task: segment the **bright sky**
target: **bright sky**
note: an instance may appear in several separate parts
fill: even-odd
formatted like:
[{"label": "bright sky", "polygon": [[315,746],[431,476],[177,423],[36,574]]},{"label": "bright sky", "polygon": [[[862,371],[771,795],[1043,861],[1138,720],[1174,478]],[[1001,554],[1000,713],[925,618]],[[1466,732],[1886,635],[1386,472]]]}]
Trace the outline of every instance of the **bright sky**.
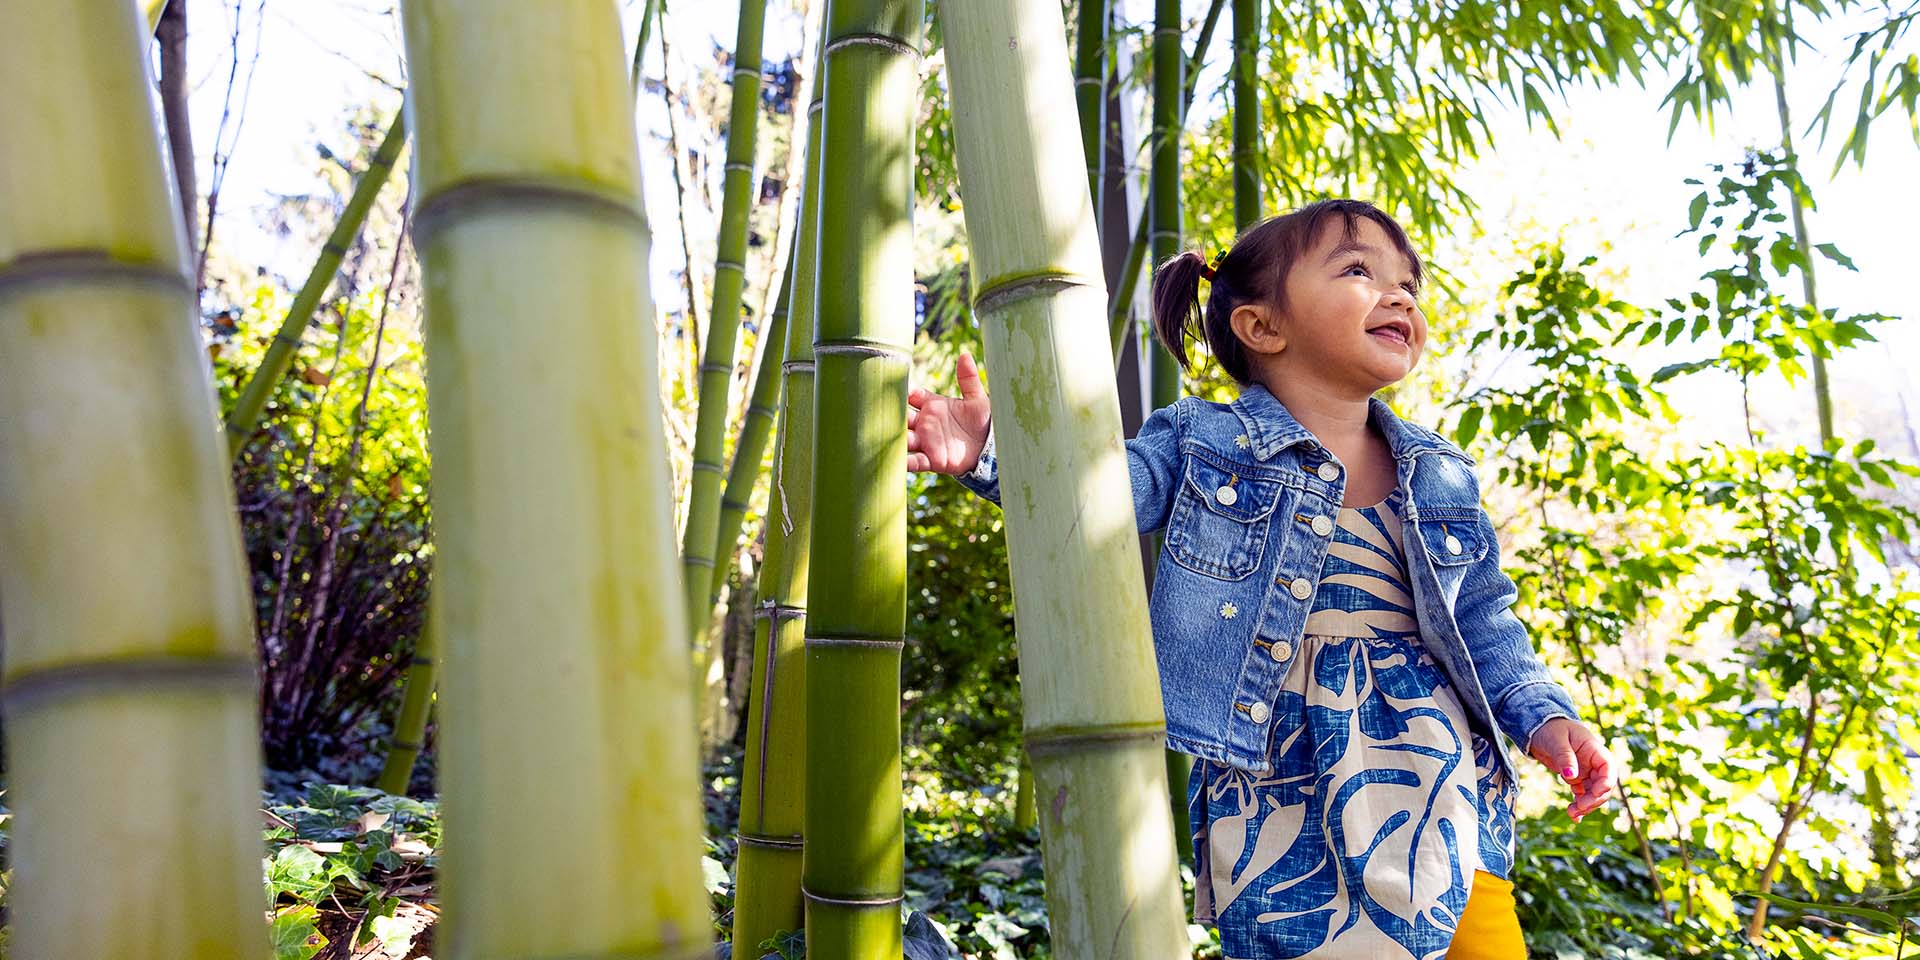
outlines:
[{"label": "bright sky", "polygon": [[[1672,79],[1654,76],[1646,89],[1585,90],[1572,97],[1559,141],[1542,128],[1529,132],[1511,111],[1495,116],[1497,152],[1466,174],[1492,232],[1507,224],[1563,228],[1574,245],[1613,242],[1610,260],[1632,279],[1627,299],[1649,303],[1692,287],[1701,270],[1692,240],[1673,237],[1684,227],[1688,200],[1699,190],[1683,179],[1707,176],[1708,163],[1738,161],[1745,145],[1777,145],[1779,132],[1770,85],[1741,91],[1711,132],[1684,121],[1670,146],[1661,98]],[[227,140],[232,152],[215,231],[226,243],[296,282],[315,253],[303,240],[279,238],[257,227],[255,209],[277,194],[310,190],[315,140],[341,148],[340,117],[370,100],[391,111],[400,95],[366,75],[403,83],[398,30],[389,0],[307,0],[298,4],[240,0],[240,59],[234,105],[245,99],[244,125]],[[1905,318],[1882,329],[1883,344],[1860,349],[1834,365],[1835,397],[1843,432],[1899,441],[1920,413],[1920,297],[1912,232],[1920,214],[1920,153],[1901,116],[1891,112],[1878,124],[1865,170],[1848,166],[1829,179],[1834,151],[1796,133],[1803,152],[1817,154],[1805,171],[1821,205],[1810,224],[1814,242],[1834,242],[1857,262],[1858,274],[1822,260],[1818,273],[1821,305],[1849,313],[1877,311]],[[203,191],[232,58],[229,32],[236,16],[233,2],[194,0],[189,9],[194,136]],[[639,113],[646,152],[647,201],[655,230],[655,291],[671,305],[680,258],[671,177],[662,141],[667,123],[657,97],[646,100]],[[1813,46],[1791,72],[1790,107],[1799,126],[1812,118],[1830,89],[1859,23],[1796,23]],[[712,45],[732,46],[734,10],[731,3],[679,1],[670,5],[677,78],[689,75],[688,64],[707,61]],[[769,61],[799,48],[800,22],[780,0],[772,0],[765,49]],[[1227,43],[1222,28],[1202,88],[1217,82]],[[1144,22],[1152,13],[1146,0],[1121,0],[1125,17]],[[1811,404],[1810,399],[1782,396],[1776,402],[1796,410]],[[627,23],[637,23],[638,0],[622,3]],[[711,221],[695,216],[688,229],[712,233]],[[649,74],[660,75],[657,45],[648,57]],[[1811,426],[1782,416],[1782,428]],[[1798,297],[1798,278],[1786,288]]]}]

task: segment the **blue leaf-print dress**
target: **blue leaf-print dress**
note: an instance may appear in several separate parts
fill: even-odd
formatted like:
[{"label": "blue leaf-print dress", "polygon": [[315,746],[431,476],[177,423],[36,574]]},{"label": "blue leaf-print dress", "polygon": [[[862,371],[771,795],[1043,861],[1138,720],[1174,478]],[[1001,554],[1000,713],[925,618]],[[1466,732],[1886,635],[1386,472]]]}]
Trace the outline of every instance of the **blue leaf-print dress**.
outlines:
[{"label": "blue leaf-print dress", "polygon": [[1477,869],[1506,879],[1513,854],[1512,786],[1497,765],[1494,745],[1473,732],[1451,687],[1420,641],[1408,584],[1397,492],[1376,507],[1341,508],[1303,638],[1272,710],[1274,773],[1262,776],[1212,761],[1196,760],[1189,784],[1190,821],[1194,826],[1196,920],[1217,925],[1228,958],[1439,958],[1445,955]]}]

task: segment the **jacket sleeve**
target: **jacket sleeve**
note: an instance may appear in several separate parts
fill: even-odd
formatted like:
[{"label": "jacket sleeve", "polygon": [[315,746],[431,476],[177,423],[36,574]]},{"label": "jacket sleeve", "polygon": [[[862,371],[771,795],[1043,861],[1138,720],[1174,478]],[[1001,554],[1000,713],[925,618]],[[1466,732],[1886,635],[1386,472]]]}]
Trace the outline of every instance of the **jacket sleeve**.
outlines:
[{"label": "jacket sleeve", "polygon": [[[1185,405],[1176,403],[1157,410],[1143,423],[1136,437],[1125,442],[1128,458],[1128,470],[1134,501],[1137,528],[1141,534],[1157,530],[1166,525],[1180,476],[1180,429]],[[999,504],[1000,494],[994,438],[991,427],[980,457],[974,468],[955,477],[960,484],[986,500]]]},{"label": "jacket sleeve", "polygon": [[1526,627],[1511,610],[1518,593],[1514,582],[1501,567],[1498,539],[1490,521],[1481,514],[1481,532],[1491,544],[1485,555],[1466,572],[1455,607],[1455,618],[1493,714],[1503,732],[1526,750],[1534,733],[1548,720],[1558,717],[1578,720],[1575,704],[1538,656]]}]

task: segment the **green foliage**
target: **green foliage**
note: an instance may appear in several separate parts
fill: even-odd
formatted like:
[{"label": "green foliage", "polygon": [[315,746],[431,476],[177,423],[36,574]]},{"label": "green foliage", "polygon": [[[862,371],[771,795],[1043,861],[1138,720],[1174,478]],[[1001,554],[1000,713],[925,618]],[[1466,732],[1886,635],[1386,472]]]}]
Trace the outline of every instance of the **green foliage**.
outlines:
[{"label": "green foliage", "polygon": [[[1509,310],[1470,340],[1469,351],[1497,347],[1528,364],[1512,381],[1484,385],[1463,398],[1453,434],[1497,464],[1496,479],[1516,491],[1520,546],[1512,555],[1522,614],[1576,676],[1592,719],[1626,764],[1618,820],[1600,827],[1527,820],[1518,886],[1537,955],[1743,957],[1755,899],[1772,895],[1827,908],[1779,915],[1761,943],[1794,956],[1872,956],[1902,923],[1878,906],[1905,902],[1878,889],[1841,840],[1858,823],[1862,770],[1876,770],[1894,797],[1912,798],[1904,762],[1879,744],[1912,742],[1920,682],[1901,666],[1920,654],[1920,596],[1912,571],[1889,565],[1889,546],[1913,541],[1920,518],[1886,494],[1920,474],[1916,465],[1876,455],[1871,440],[1813,450],[1770,443],[1753,420],[1751,395],[1756,379],[1802,377],[1802,358],[1868,341],[1879,315],[1816,314],[1773,293],[1768,281],[1809,266],[1777,208],[1806,186],[1781,158],[1759,153],[1693,201],[1688,214],[1707,268],[1701,289],[1646,311],[1608,297],[1587,275],[1592,257],[1571,265],[1559,250],[1546,250],[1506,288]],[[1674,438],[1680,422],[1665,392],[1686,379],[1733,396],[1714,436]],[[1640,374],[1639,355],[1671,346],[1703,357]],[[1844,266],[1844,255],[1829,247],[1819,252]]]},{"label": "green foliage", "polygon": [[[398,704],[396,693],[424,619],[431,555],[424,363],[415,318],[405,303],[389,303],[391,278],[383,275],[379,286],[330,300],[294,355],[292,373],[277,384],[255,437],[233,469],[242,530],[249,562],[263,673],[263,727],[268,764],[277,769],[313,768],[329,779],[371,779],[381,759],[372,748]],[[280,321],[289,294],[271,281],[259,280],[250,288],[245,308],[219,316],[209,331],[209,351],[223,409],[251,374]]]}]

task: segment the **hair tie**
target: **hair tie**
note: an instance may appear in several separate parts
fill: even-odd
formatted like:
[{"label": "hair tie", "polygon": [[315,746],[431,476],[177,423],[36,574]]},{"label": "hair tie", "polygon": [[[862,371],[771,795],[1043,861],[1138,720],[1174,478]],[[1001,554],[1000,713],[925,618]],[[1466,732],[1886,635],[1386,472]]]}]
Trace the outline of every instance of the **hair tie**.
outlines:
[{"label": "hair tie", "polygon": [[1203,259],[1202,265],[1200,269],[1201,276],[1211,282],[1215,277],[1218,265],[1224,260],[1226,253],[1221,251],[1210,264]]}]

